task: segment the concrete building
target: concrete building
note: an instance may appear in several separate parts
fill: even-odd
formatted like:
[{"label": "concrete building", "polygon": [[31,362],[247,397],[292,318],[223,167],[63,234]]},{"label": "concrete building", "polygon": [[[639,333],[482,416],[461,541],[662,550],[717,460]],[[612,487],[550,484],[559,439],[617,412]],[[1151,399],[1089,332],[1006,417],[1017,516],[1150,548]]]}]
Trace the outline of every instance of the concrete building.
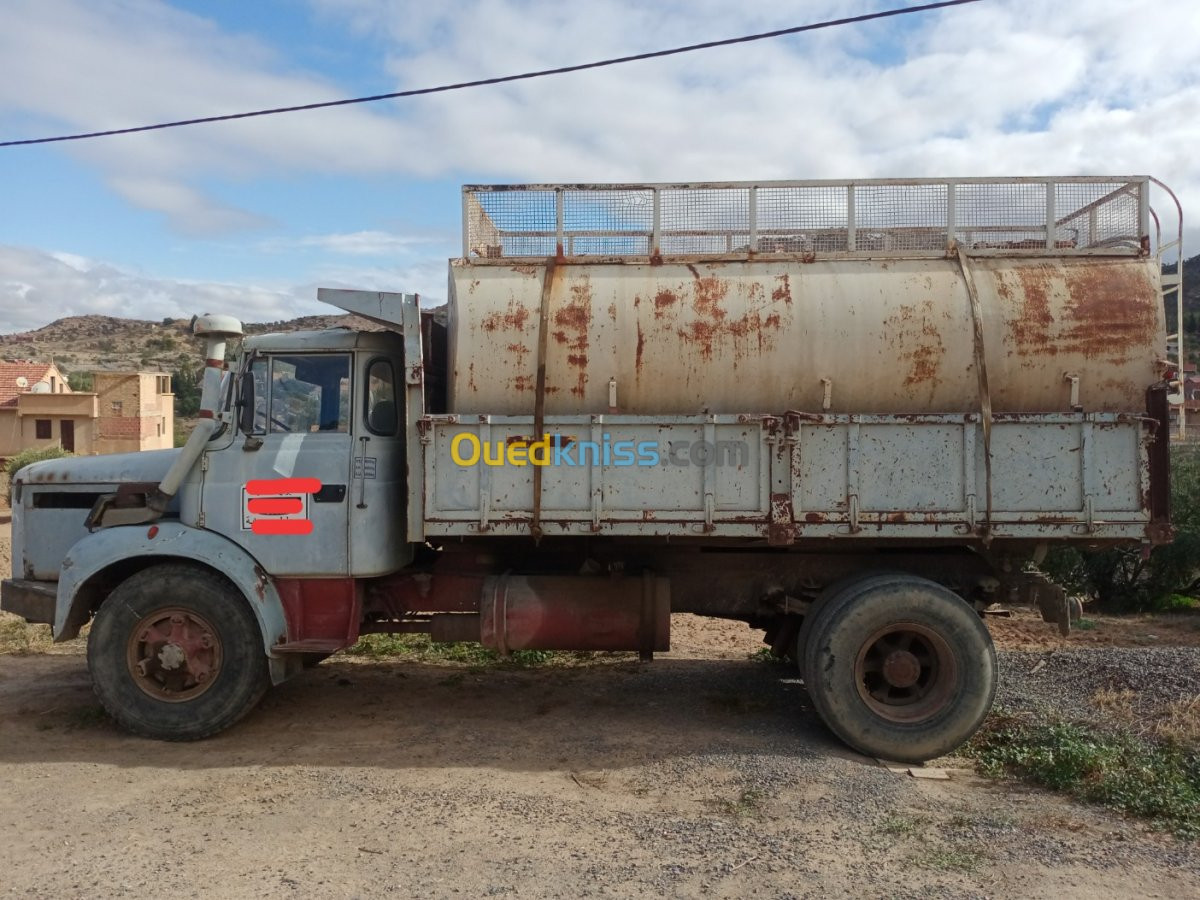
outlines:
[{"label": "concrete building", "polygon": [[72,392],[65,377],[55,365],[28,361],[0,361],[0,459],[6,459],[25,449],[58,445],[80,456],[173,447],[173,401],[168,374],[95,372],[92,392]]},{"label": "concrete building", "polygon": [[174,414],[174,397],[170,387],[170,375],[142,372],[129,373],[95,372],[93,387],[97,401],[98,421],[93,453],[110,453],[169,448],[173,446]]}]

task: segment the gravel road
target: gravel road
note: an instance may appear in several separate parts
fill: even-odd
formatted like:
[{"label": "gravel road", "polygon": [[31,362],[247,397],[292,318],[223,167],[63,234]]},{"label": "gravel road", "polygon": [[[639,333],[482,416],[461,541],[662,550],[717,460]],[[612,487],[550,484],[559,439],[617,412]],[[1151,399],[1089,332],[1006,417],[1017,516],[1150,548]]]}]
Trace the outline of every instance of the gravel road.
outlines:
[{"label": "gravel road", "polygon": [[1062,717],[1103,723],[1102,711],[1091,700],[1097,691],[1128,692],[1133,708],[1148,714],[1166,704],[1189,700],[1200,696],[1200,647],[1109,647],[1092,649],[1060,648],[1049,651],[1008,651],[1000,653],[1001,678],[996,703],[1013,710],[1048,711]]},{"label": "gravel road", "polygon": [[397,662],[331,660],[271,693],[251,718],[222,736],[195,745],[160,744],[126,736],[100,715],[89,688],[83,658],[77,653],[0,658],[0,894],[43,896],[158,895],[167,883],[175,896],[564,896],[1088,896],[1116,894],[1173,897],[1200,893],[1200,856],[1194,847],[1047,793],[982,780],[962,769],[943,782],[897,775],[839,745],[815,719],[800,684],[786,668],[742,659],[665,658],[646,665],[626,661],[575,669],[471,671]]}]

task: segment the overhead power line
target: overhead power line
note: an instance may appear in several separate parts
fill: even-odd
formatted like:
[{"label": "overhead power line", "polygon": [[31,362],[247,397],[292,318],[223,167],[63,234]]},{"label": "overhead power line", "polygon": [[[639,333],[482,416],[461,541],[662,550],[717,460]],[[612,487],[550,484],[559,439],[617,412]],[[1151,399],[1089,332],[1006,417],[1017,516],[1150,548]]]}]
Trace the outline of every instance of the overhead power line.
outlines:
[{"label": "overhead power line", "polygon": [[981,0],[945,0],[939,2],[881,11],[771,31],[584,63],[516,74],[367,96],[172,121],[139,126],[82,133],[0,142],[0,147],[9,147],[81,140],[144,132],[257,117],[367,103],[461,90],[571,73],[715,48],[770,39],[795,34],[974,3]]}]

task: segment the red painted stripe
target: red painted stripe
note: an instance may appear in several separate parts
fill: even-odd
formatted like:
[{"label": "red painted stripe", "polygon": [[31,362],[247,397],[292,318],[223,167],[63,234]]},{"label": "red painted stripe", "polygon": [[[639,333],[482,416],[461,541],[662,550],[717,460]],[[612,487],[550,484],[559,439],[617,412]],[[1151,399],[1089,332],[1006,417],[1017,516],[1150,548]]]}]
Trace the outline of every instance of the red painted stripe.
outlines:
[{"label": "red painted stripe", "polygon": [[262,515],[288,515],[302,512],[304,505],[303,500],[297,497],[281,498],[260,497],[248,499],[247,508],[250,513]]},{"label": "red painted stripe", "polygon": [[313,521],[306,519],[254,519],[251,524],[251,530],[257,535],[306,535],[311,533],[313,529]]},{"label": "red painted stripe", "polygon": [[315,478],[285,478],[281,479],[266,479],[252,480],[246,483],[247,493],[253,495],[271,495],[305,493],[317,493],[321,488],[321,482]]}]

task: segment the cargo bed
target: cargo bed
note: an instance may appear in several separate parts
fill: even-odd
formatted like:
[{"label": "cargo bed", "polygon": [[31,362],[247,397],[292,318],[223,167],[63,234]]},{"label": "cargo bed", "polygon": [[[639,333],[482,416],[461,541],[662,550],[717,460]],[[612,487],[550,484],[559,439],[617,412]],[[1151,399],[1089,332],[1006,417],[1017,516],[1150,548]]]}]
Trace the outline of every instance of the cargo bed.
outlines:
[{"label": "cargo bed", "polygon": [[[968,539],[985,535],[995,539],[1145,539],[1151,522],[1149,434],[1143,417],[1115,414],[1010,414],[994,416],[991,427],[990,518],[982,423],[978,414],[901,416],[788,414],[783,415],[637,416],[548,416],[544,433],[561,448],[559,464],[543,466],[539,518],[544,534],[757,538],[783,546],[806,538]],[[459,460],[469,461],[474,447],[491,446],[493,460],[501,448],[528,447],[535,423],[529,416],[426,416],[420,421],[421,479],[410,485],[412,507],[422,510],[424,536],[529,535],[534,522],[534,465],[456,465],[451,446],[458,439]]]}]

